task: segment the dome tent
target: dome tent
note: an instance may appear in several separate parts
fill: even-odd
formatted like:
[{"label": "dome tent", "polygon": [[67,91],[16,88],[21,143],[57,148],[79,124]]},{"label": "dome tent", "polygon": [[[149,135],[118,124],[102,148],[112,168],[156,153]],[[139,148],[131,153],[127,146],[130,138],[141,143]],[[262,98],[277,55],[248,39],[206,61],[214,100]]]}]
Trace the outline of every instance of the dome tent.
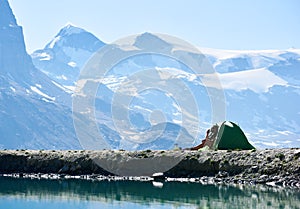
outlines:
[{"label": "dome tent", "polygon": [[214,125],[210,128],[207,132],[206,138],[201,142],[203,143],[195,147],[191,148],[191,150],[199,150],[199,149],[207,147],[213,150],[230,150],[228,149],[235,150],[235,149],[248,150],[255,149],[255,147],[250,144],[247,138],[244,133],[238,125],[232,122],[228,121],[224,121],[224,122]]},{"label": "dome tent", "polygon": [[246,150],[255,149],[255,147],[250,144],[247,138],[244,133],[238,125],[232,122],[226,121],[221,124],[221,125],[218,131],[217,137],[215,142],[211,148],[216,149],[222,150],[235,149],[239,149]]}]

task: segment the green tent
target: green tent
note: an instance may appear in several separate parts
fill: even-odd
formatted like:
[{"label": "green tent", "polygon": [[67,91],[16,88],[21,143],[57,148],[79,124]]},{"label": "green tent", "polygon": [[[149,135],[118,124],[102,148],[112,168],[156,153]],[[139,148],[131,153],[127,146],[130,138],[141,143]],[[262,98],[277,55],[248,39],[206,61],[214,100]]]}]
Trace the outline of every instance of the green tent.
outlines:
[{"label": "green tent", "polygon": [[233,149],[231,150],[238,149],[247,150],[256,149],[248,142],[247,138],[244,133],[238,125],[234,123],[229,121],[222,122],[224,123],[214,125],[208,132],[206,138],[204,146],[207,146],[212,149],[217,150],[224,150]]}]

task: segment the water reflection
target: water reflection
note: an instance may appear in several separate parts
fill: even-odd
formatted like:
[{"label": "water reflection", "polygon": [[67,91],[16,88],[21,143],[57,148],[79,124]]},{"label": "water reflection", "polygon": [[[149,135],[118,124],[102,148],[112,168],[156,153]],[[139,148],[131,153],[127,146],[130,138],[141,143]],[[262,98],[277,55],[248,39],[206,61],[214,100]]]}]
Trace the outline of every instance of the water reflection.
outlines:
[{"label": "water reflection", "polygon": [[0,178],[0,208],[65,208],[120,208],[120,204],[124,208],[171,208],[169,207],[178,208],[299,208],[300,194],[300,190],[294,190],[265,187],[238,187],[226,186],[204,185],[193,183],[168,182],[161,187],[156,187],[150,182],[120,181],[98,181],[76,180],[39,180],[4,178]]}]

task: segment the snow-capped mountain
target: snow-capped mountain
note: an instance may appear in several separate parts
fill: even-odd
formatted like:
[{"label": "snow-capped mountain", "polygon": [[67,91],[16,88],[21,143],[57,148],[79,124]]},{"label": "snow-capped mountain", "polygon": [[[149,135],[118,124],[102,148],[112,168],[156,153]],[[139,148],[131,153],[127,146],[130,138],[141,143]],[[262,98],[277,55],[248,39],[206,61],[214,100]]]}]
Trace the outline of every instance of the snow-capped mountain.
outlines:
[{"label": "snow-capped mountain", "polygon": [[18,26],[7,0],[0,0],[0,97],[0,136],[1,134],[0,148],[11,148],[50,149],[54,148],[58,149],[75,148],[80,148],[79,143],[75,136],[74,130],[72,124],[69,95],[58,86],[60,86],[39,70],[34,67],[31,57],[27,54],[25,46],[22,27]]},{"label": "snow-capped mountain", "polygon": [[257,69],[262,68],[267,68],[275,64],[278,64],[279,62],[287,64],[290,61],[294,59],[299,59],[299,49],[277,50],[225,50],[204,48],[200,48],[201,52],[202,52],[206,55],[213,65],[217,72],[222,73],[231,72],[235,72],[243,70]]},{"label": "snow-capped mountain", "polygon": [[227,118],[237,122],[245,129],[249,137],[257,146],[266,147],[299,147],[300,143],[300,114],[298,105],[300,98],[300,78],[299,74],[300,66],[300,49],[277,50],[231,51],[208,49],[201,49],[201,51],[207,55],[217,71],[226,95],[227,109]]},{"label": "snow-capped mountain", "polygon": [[91,56],[95,52],[105,44],[97,38],[92,34],[80,28],[68,24],[59,31],[59,32],[43,49],[37,50],[32,54],[33,62],[36,67],[45,73],[54,80],[59,83],[66,87],[71,87],[75,85],[74,83],[78,78],[80,70]]},{"label": "snow-capped mountain", "polygon": [[[247,51],[200,48],[201,52],[207,57],[215,69],[221,82],[225,95],[227,114],[226,119],[237,122],[245,131],[250,141],[258,147],[300,147],[300,124],[298,103],[300,91],[300,49],[276,50],[253,50]],[[79,70],[88,60],[90,55],[105,44],[101,42],[97,43],[96,38],[86,39],[79,36],[87,32],[83,30],[69,25],[62,29],[54,39],[48,43],[44,50],[38,50],[32,56],[36,66],[62,85],[75,85]],[[182,69],[188,72],[188,68],[171,59],[155,55],[146,55],[123,61],[113,68],[107,78],[103,80],[96,99],[96,106],[101,107],[96,110],[96,116],[104,137],[117,147],[120,136],[114,130],[111,119],[111,101],[118,86],[130,75],[147,68],[154,68],[171,71]],[[172,101],[157,93],[148,92],[135,99],[130,108],[130,118],[132,125],[140,131],[149,129],[151,125],[149,119],[151,110],[161,108],[166,115],[168,122],[178,125],[180,120],[179,113]],[[207,94],[207,88],[214,88],[213,84],[206,83],[201,85],[187,73],[182,74],[178,73],[174,78],[182,78],[197,95],[201,121],[200,135],[205,135],[206,128],[210,127],[211,107],[210,100]],[[140,48],[159,45],[167,50],[172,50],[173,46],[150,33],[145,33],[136,38],[134,46]],[[71,34],[77,35],[81,45],[77,45],[80,50],[70,50],[65,43],[71,43],[73,39]],[[77,64],[76,76],[67,70],[72,62]],[[202,75],[202,79],[210,75]],[[62,62],[65,67],[60,67]],[[196,138],[197,143],[201,140]],[[84,49],[85,43],[88,47]],[[77,48],[71,44],[72,48]]]}]

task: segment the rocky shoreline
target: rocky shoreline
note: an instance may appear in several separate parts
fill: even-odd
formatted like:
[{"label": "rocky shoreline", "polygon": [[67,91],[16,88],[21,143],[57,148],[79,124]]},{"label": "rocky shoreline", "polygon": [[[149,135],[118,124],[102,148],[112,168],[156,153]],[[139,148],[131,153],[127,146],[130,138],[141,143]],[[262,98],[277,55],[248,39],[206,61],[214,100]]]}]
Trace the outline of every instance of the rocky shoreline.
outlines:
[{"label": "rocky shoreline", "polygon": [[[184,150],[154,151],[149,150],[129,152],[130,151],[115,151],[107,150],[99,151],[77,150],[62,151],[54,150],[4,150],[0,151],[0,175],[9,177],[22,178],[74,179],[101,180],[123,180],[146,181],[158,180],[161,181],[173,181],[196,182],[204,184],[266,184],[272,186],[296,188],[300,188],[300,148],[294,148],[292,149],[274,149],[258,150],[236,151],[227,150],[223,151],[188,151]],[[146,171],[147,170],[145,162],[152,162],[150,161],[141,161],[154,159],[154,162],[165,157],[169,159],[179,159],[177,163],[169,170],[163,171],[163,175],[155,176],[119,176],[107,171],[98,165],[113,166],[123,164],[137,160],[144,163]],[[143,166],[136,164],[138,170],[143,170]],[[106,163],[104,164],[98,164],[99,160]]]}]

